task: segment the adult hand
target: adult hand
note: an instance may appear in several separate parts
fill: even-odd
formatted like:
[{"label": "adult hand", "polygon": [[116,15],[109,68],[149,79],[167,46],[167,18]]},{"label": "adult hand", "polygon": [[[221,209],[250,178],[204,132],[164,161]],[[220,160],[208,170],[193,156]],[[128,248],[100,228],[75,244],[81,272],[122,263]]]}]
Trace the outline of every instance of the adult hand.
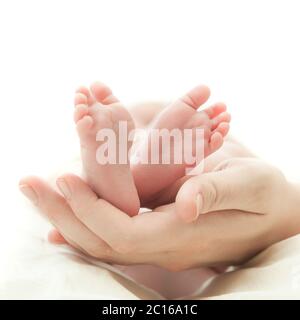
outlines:
[{"label": "adult hand", "polygon": [[[70,244],[92,256],[107,262],[122,264],[148,264],[157,265],[170,270],[181,270],[201,266],[215,266],[235,264],[239,264],[273,243],[299,232],[299,227],[291,229],[291,213],[290,208],[298,201],[294,191],[278,171],[258,160],[255,164],[249,159],[231,159],[222,170],[229,182],[237,180],[231,178],[237,176],[234,167],[239,168],[240,183],[238,188],[229,189],[216,187],[218,197],[206,196],[211,194],[211,190],[203,187],[209,184],[201,184],[201,192],[203,199],[202,212],[206,212],[210,208],[216,211],[201,215],[191,223],[183,223],[181,218],[182,214],[175,214],[175,203],[158,208],[154,211],[131,217],[98,197],[80,178],[72,175],[66,175],[58,179],[58,185],[64,196],[60,195],[47,184],[38,178],[29,178],[21,180],[21,190],[32,198],[36,199],[35,203],[48,218]],[[179,194],[176,205],[176,212],[181,205],[185,209],[187,197]],[[276,202],[279,196],[281,202],[280,211],[273,213],[274,204],[268,200],[271,195]],[[249,182],[249,169],[254,181],[262,181],[247,189]],[[252,199],[255,194],[259,194],[255,207],[250,200],[245,204],[245,200]],[[240,190],[243,190],[240,203],[233,199],[239,197]],[[257,210],[253,212],[245,211],[245,207]],[[226,210],[233,204],[236,210]],[[292,221],[292,225],[300,225],[299,221]],[[270,209],[265,203],[271,204]]]},{"label": "adult hand", "polygon": [[210,172],[199,175],[193,176],[182,185],[176,197],[176,211],[184,221],[189,222],[197,219],[199,215],[213,211],[235,209],[260,214],[271,214],[276,215],[280,214],[285,210],[286,202],[284,199],[288,193],[287,188],[289,185],[283,175],[279,170],[264,162],[256,158],[233,158],[227,159],[221,162]]}]

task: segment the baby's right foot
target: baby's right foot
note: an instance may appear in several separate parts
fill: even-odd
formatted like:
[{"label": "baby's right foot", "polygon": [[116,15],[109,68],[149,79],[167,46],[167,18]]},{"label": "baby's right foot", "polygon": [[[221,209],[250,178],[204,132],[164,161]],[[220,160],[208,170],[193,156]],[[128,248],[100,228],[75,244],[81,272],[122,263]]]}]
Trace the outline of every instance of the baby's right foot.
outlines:
[{"label": "baby's right foot", "polygon": [[[127,136],[121,138],[128,141],[125,158],[122,164],[119,161],[119,147],[121,143],[119,133],[119,123],[122,122],[126,125],[128,134],[134,129],[134,123],[129,113],[112,93],[112,91],[105,85],[100,83],[96,83],[91,86],[91,91],[82,86],[77,92],[75,96],[75,109],[74,118],[79,136],[80,140],[82,160],[84,173],[89,184],[99,196],[117,207],[132,216],[138,213],[140,206],[138,195],[130,169],[128,157],[128,151],[131,146]],[[111,163],[101,164],[97,158],[97,152],[104,142],[95,140],[101,129],[109,129],[116,139],[114,149],[111,153],[115,153],[116,163]]]},{"label": "baby's right foot", "polygon": [[[228,133],[229,128],[230,116],[226,111],[226,106],[220,103],[199,112],[196,110],[208,99],[210,92],[206,86],[198,86],[170,105],[159,114],[153,124],[152,129],[164,130],[168,129],[169,133],[174,129],[178,129],[183,133],[185,129],[190,129],[193,134],[193,142],[191,147],[194,156],[197,151],[195,144],[195,129],[203,129],[203,153],[192,166],[196,165],[206,157],[214,152],[222,146],[224,136]],[[171,184],[178,179],[185,175],[187,167],[190,165],[183,161],[179,164],[174,161],[174,157],[169,164],[164,164],[138,163],[132,166],[132,170],[136,185],[142,204],[147,204],[148,201],[152,201],[160,191]],[[148,143],[141,147],[139,154],[139,158],[150,158],[152,150],[151,131],[147,142]],[[176,143],[172,141],[170,152],[174,151]],[[159,152],[162,152],[162,145],[159,141]],[[186,143],[181,141],[181,145]]]}]

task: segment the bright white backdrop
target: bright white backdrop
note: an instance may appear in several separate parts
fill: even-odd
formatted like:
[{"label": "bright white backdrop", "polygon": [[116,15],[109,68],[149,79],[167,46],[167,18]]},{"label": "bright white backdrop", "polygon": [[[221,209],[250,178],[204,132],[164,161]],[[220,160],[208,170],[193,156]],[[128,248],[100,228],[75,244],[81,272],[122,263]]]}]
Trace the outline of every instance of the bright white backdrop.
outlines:
[{"label": "bright white backdrop", "polygon": [[[189,88],[199,83],[205,83],[212,87],[212,101],[226,100],[233,117],[232,130],[240,139],[268,160],[283,168],[290,177],[300,176],[299,128],[300,108],[300,18],[299,1],[260,1],[219,1],[209,0],[156,1],[77,0],[27,1],[5,0],[0,2],[0,26],[1,154],[1,187],[5,200],[16,201],[9,190],[16,187],[19,178],[30,173],[45,175],[77,152],[77,142],[72,121],[72,109],[73,91],[80,84],[85,84],[98,79],[107,82],[125,103],[138,100],[175,98]],[[0,213],[7,216],[10,206],[8,201]]]}]

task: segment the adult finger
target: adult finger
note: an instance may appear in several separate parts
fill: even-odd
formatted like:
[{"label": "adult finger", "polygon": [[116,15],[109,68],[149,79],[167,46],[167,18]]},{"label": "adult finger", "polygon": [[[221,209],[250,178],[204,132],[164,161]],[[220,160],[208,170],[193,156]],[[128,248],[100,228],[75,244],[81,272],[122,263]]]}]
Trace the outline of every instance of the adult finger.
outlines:
[{"label": "adult finger", "polygon": [[161,212],[163,213],[151,212],[145,213],[134,217],[130,217],[126,214],[103,199],[99,199],[89,186],[78,177],[74,175],[64,175],[57,180],[57,184],[65,197],[77,218],[92,231],[101,238],[105,240],[114,250],[120,253],[150,253],[159,252],[165,249],[170,245],[170,241],[165,241],[172,233],[172,227],[177,227],[181,222],[179,218],[172,212]]},{"label": "adult finger", "polygon": [[36,204],[40,210],[69,242],[69,240],[75,244],[75,247],[80,248],[92,256],[105,259],[108,258],[111,253],[111,249],[105,242],[90,231],[86,227],[80,220],[76,218],[66,200],[54,190],[44,181],[36,177],[28,177],[20,181],[20,189],[24,195]]}]

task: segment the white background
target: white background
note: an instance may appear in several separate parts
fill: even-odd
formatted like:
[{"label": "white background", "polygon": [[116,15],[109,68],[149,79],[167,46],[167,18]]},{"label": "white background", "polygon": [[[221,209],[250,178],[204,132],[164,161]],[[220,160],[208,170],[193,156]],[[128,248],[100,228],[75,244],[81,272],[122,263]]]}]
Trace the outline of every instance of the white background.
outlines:
[{"label": "white background", "polygon": [[[176,1],[113,1],[72,0],[32,1],[0,0],[0,85],[1,193],[4,200],[14,201],[9,190],[17,187],[18,179],[27,174],[46,175],[77,152],[77,141],[72,119],[74,89],[81,84],[88,84],[96,79],[107,82],[123,102],[152,99],[174,99],[198,83],[207,83],[212,89],[212,101],[225,100],[232,114],[232,130],[237,137],[265,158],[282,168],[289,177],[300,177],[299,127],[300,109],[300,14],[299,1],[211,1],[188,0]],[[8,217],[9,202],[0,212]]]}]

